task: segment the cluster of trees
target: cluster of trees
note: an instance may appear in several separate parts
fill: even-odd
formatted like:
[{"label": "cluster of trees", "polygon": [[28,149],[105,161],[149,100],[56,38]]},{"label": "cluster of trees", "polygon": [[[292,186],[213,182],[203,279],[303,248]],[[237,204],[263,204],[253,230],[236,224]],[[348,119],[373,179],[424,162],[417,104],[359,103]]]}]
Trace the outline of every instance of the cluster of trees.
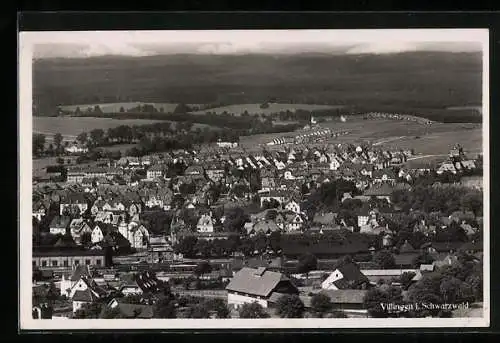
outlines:
[{"label": "cluster of trees", "polygon": [[428,213],[435,212],[439,212],[446,216],[456,211],[472,211],[475,216],[482,216],[483,206],[483,196],[481,191],[460,186],[453,185],[453,186],[434,187],[430,186],[420,186],[414,187],[411,191],[405,190],[398,190],[394,191],[391,197],[391,201],[405,212],[414,211],[419,211]]},{"label": "cluster of trees", "polygon": [[[458,261],[453,264],[443,266],[433,272],[424,274],[422,278],[413,284],[414,273],[405,273],[398,279],[402,287],[383,284],[368,291],[363,301],[371,317],[388,317],[392,316],[413,317],[438,316],[443,317],[452,315],[449,310],[433,309],[422,307],[418,309],[414,307],[404,311],[390,313],[382,304],[394,304],[398,305],[413,304],[456,304],[482,301],[483,295],[483,263],[482,258],[477,258],[463,252],[458,254]],[[407,295],[403,294],[402,290],[407,290]]]},{"label": "cluster of trees", "polygon": [[[336,212],[341,209],[345,209],[347,210],[352,209],[352,203],[348,202],[347,204],[342,203],[342,197],[344,193],[351,193],[353,196],[359,194],[354,182],[341,179],[337,179],[330,182],[321,184],[320,187],[311,192],[304,203],[304,209],[308,216],[312,218],[315,212],[322,210],[325,211],[331,211]],[[345,216],[350,218],[351,216]]]}]

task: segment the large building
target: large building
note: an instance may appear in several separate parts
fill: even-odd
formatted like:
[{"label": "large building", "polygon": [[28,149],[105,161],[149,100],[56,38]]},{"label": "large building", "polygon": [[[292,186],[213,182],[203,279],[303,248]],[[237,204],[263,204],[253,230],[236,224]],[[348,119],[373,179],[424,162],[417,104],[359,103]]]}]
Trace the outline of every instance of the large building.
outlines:
[{"label": "large building", "polygon": [[273,293],[288,294],[298,294],[299,290],[291,281],[287,276],[281,273],[267,270],[264,266],[256,269],[244,267],[236,273],[230,282],[226,287],[228,294],[228,304],[237,308],[246,303],[250,303],[257,302],[266,309]]},{"label": "large building", "polygon": [[33,267],[37,267],[41,269],[58,269],[69,268],[80,265],[85,265],[99,267],[103,267],[106,265],[105,252],[102,250],[84,250],[74,249],[66,250],[51,249],[49,250],[37,250],[33,251],[32,260]]}]

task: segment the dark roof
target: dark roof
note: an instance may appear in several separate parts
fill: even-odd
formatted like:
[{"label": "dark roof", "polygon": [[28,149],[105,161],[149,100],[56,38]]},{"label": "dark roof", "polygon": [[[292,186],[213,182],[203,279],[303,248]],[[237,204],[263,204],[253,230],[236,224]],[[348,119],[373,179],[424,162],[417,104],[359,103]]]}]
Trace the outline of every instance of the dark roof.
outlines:
[{"label": "dark roof", "polygon": [[348,263],[343,265],[338,268],[343,275],[343,280],[349,281],[353,281],[358,283],[367,282],[368,278],[362,273],[357,265],[353,263]]},{"label": "dark roof", "polygon": [[68,256],[103,256],[105,255],[104,251],[98,250],[86,250],[72,249],[68,250],[54,249],[48,250],[34,250],[32,256],[35,257],[50,257],[59,256],[63,257]]},{"label": "dark roof", "polygon": [[417,250],[407,241],[406,241],[400,246],[399,251],[401,253],[407,253],[414,252]]},{"label": "dark roof", "polygon": [[411,265],[413,264],[413,260],[418,256],[419,256],[419,252],[417,251],[413,252],[409,252],[401,254],[394,254],[393,257],[394,255],[395,264],[399,266],[402,265]]},{"label": "dark roof", "polygon": [[290,282],[290,279],[282,273],[266,270],[265,268],[257,268],[257,269],[245,267],[238,272],[237,272],[226,287],[226,290],[239,292],[252,295],[268,297],[280,282],[285,281]]},{"label": "dark roof", "polygon": [[132,304],[124,303],[120,301],[117,301],[117,307],[122,317],[127,318],[134,318],[149,319],[153,318],[153,306],[149,305]]},{"label": "dark roof", "polygon": [[329,296],[332,303],[337,304],[362,304],[365,295],[368,291],[364,290],[342,289],[344,290],[323,290],[322,293]]},{"label": "dark roof", "polygon": [[72,274],[70,280],[73,281],[77,281],[82,277],[86,277],[84,276],[90,277],[90,272],[88,268],[88,266],[81,265],[77,265]]},{"label": "dark roof", "polygon": [[90,302],[92,302],[98,299],[98,297],[94,295],[90,289],[88,288],[85,290],[76,290],[72,298],[73,301]]},{"label": "dark roof", "polygon": [[457,251],[463,244],[463,242],[453,241],[455,242],[433,242],[429,245],[431,246],[438,252],[442,252]]},{"label": "dark roof", "polygon": [[461,250],[470,251],[474,251],[476,252],[483,251],[483,242],[481,241],[478,242],[476,241],[472,242],[468,242],[464,244],[460,247]]}]

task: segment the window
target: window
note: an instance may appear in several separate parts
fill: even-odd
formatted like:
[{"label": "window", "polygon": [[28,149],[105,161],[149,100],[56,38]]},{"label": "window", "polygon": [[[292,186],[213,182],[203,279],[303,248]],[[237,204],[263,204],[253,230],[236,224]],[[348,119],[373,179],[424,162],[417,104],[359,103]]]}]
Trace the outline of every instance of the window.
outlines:
[{"label": "window", "polygon": [[53,267],[57,267],[58,265],[58,261],[57,260],[53,260],[52,263],[52,265]]},{"label": "window", "polygon": [[68,260],[65,260],[63,263],[64,268],[65,267],[68,267]]},{"label": "window", "polygon": [[47,261],[42,261],[42,267],[46,267],[47,265]]},{"label": "window", "polygon": [[77,259],[75,260],[74,261],[74,265],[79,265],[79,260]]},{"label": "window", "polygon": [[91,260],[90,259],[86,259],[85,261],[86,265],[90,265],[91,264]]},{"label": "window", "polygon": [[101,261],[102,260],[98,259],[97,258],[96,263],[99,267],[101,265]]}]

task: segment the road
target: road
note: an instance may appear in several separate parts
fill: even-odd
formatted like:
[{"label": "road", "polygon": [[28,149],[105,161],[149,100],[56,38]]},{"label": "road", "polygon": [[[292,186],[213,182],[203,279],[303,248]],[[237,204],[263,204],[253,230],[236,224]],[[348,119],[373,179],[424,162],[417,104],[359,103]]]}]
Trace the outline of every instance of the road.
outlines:
[{"label": "road", "polygon": [[394,141],[406,138],[408,136],[402,136],[398,137],[395,137],[381,141],[374,143],[373,146],[376,146],[393,141]]},{"label": "road", "polygon": [[448,154],[432,154],[430,155],[421,155],[413,157],[408,158],[407,161],[410,161],[420,159],[434,157],[439,157],[448,156]]}]

